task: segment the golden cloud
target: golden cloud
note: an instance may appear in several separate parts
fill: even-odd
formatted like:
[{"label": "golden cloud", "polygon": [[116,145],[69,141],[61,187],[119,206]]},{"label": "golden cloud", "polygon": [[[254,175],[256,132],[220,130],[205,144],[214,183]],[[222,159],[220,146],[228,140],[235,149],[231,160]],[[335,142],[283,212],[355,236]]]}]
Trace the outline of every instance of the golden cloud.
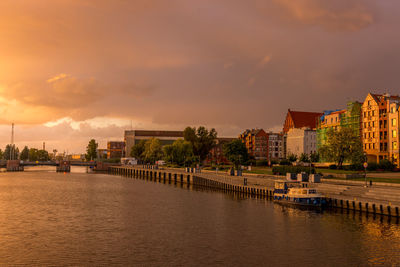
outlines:
[{"label": "golden cloud", "polygon": [[333,1],[321,0],[276,0],[274,1],[287,10],[291,17],[302,23],[310,25],[318,25],[329,31],[356,31],[371,25],[374,21],[374,15],[371,8],[369,6],[370,1],[358,0],[337,0]]}]

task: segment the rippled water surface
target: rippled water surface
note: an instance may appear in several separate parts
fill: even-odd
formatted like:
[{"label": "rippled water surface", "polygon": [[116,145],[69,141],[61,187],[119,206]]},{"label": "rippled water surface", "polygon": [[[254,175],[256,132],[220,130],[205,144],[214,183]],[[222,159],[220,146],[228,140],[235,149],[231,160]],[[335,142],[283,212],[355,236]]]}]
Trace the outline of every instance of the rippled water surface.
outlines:
[{"label": "rippled water surface", "polygon": [[279,265],[284,266],[362,266],[378,264],[400,266],[400,226],[396,220],[378,217],[374,218],[356,213],[325,212],[319,213],[284,207],[267,200],[241,198],[233,195],[188,188],[172,185],[102,174],[86,174],[83,169],[73,169],[74,173],[62,174],[33,168],[23,173],[0,173],[0,265],[24,264],[29,265],[78,265],[89,266],[109,265],[180,266],[261,266]]}]

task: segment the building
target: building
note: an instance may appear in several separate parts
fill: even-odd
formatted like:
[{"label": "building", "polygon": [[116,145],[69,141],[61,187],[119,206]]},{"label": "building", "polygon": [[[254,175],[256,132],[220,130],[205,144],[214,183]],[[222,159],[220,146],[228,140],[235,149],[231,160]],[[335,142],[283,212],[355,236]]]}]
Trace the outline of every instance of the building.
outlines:
[{"label": "building", "polygon": [[239,137],[245,144],[248,151],[250,157],[254,157],[254,159],[259,160],[269,160],[269,137],[267,133],[262,129],[254,129],[250,130],[248,129],[242,133]]},{"label": "building", "polygon": [[100,159],[107,159],[107,149],[97,149],[97,158]]},{"label": "building", "polygon": [[296,128],[300,129],[305,127],[310,129],[315,131],[317,124],[318,119],[324,114],[322,113],[311,112],[295,111],[291,111],[289,108],[287,113],[283,128],[283,132],[286,133],[291,129]]},{"label": "building", "polygon": [[392,101],[392,103],[389,103],[389,108],[388,119],[389,123],[388,136],[388,150],[390,159],[397,167],[398,168],[400,167],[399,154],[399,130],[400,132],[399,121],[400,118],[399,113],[400,112],[399,105],[399,101]]},{"label": "building", "polygon": [[286,143],[287,155],[295,155],[299,158],[303,153],[309,155],[316,152],[317,150],[316,130],[304,127],[300,129],[298,128],[293,128],[288,131],[286,135]]},{"label": "building", "polygon": [[209,163],[222,164],[228,164],[230,163],[228,159],[224,156],[223,152],[223,148],[224,144],[231,142],[237,139],[238,138],[227,138],[223,137],[221,138],[217,138],[216,141],[216,145],[211,149],[210,153],[207,158],[207,162]]},{"label": "building", "polygon": [[[391,140],[396,143],[389,145],[389,130],[396,130],[398,122],[395,113],[390,114],[390,107],[395,107],[395,105],[400,99],[400,97],[387,94],[382,95],[369,93],[366,98],[362,106],[362,135],[363,147],[369,162],[378,162],[381,160],[390,158],[389,146],[397,146],[397,140],[394,139],[393,134],[397,137],[397,132],[391,132]],[[393,120],[389,122],[389,116]],[[393,157],[396,155],[393,152]]]},{"label": "building", "polygon": [[324,111],[324,113],[319,119],[317,123],[317,149],[324,145],[327,139],[327,132],[331,129],[336,131],[342,128],[352,128],[355,134],[361,138],[361,109],[362,103],[356,101],[354,102],[347,102],[347,109],[330,111]]},{"label": "building", "polygon": [[281,133],[275,133],[269,132],[268,135],[269,145],[268,143],[269,150],[269,154],[268,156],[269,160],[276,160],[281,159],[285,157],[284,152],[284,135]]},{"label": "building", "polygon": [[125,150],[125,154],[126,156],[130,156],[131,150],[134,145],[138,143],[142,140],[148,140],[152,138],[156,138],[160,140],[162,145],[172,144],[175,141],[180,138],[183,138],[183,131],[164,131],[142,130],[127,130],[124,134]]},{"label": "building", "polygon": [[123,141],[108,141],[107,144],[107,157],[108,159],[117,158],[121,158],[125,156],[125,142]]}]

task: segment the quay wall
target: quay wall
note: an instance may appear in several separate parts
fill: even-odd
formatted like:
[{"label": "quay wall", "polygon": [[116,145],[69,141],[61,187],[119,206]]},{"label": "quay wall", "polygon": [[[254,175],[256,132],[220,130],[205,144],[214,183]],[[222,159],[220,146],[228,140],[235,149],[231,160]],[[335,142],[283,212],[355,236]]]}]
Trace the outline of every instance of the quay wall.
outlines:
[{"label": "quay wall", "polygon": [[[269,179],[256,178],[245,186],[243,183],[243,177],[232,177],[207,173],[190,173],[180,170],[176,170],[147,168],[136,166],[111,166],[108,170],[109,174],[124,176],[130,178],[144,179],[149,181],[180,184],[190,186],[196,186],[219,190],[225,192],[233,192],[255,197],[266,198],[273,198],[273,188],[274,180],[271,179],[262,185],[258,179],[267,180]],[[327,196],[328,207],[357,211],[369,214],[377,214],[395,217],[400,217],[400,206],[389,203],[386,204],[380,201],[370,200],[365,200],[344,196],[338,195],[331,195]]]}]

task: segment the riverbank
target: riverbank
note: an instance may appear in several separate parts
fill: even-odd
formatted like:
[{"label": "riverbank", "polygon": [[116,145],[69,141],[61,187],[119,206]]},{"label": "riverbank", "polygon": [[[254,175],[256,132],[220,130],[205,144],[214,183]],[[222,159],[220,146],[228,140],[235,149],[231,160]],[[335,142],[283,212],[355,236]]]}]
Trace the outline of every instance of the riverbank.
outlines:
[{"label": "riverbank", "polygon": [[[178,183],[189,186],[202,186],[228,192],[235,192],[240,194],[251,195],[266,198],[273,197],[274,181],[284,179],[284,177],[263,175],[264,176],[255,176],[247,175],[243,177],[231,176],[224,174],[212,172],[194,173],[188,173],[183,170],[171,169],[162,169],[158,170],[152,169],[146,169],[138,166],[134,167],[120,166],[122,167],[109,167],[110,174],[122,175],[128,177],[144,179],[156,182],[163,182]],[[375,185],[368,187],[356,182],[345,183],[342,181],[324,180],[320,183],[311,184],[320,192],[324,194],[327,198],[329,207],[339,208],[358,211],[373,214],[379,214],[397,217],[400,217],[400,187],[383,185]],[[246,186],[244,183],[244,177],[247,181]]]}]

